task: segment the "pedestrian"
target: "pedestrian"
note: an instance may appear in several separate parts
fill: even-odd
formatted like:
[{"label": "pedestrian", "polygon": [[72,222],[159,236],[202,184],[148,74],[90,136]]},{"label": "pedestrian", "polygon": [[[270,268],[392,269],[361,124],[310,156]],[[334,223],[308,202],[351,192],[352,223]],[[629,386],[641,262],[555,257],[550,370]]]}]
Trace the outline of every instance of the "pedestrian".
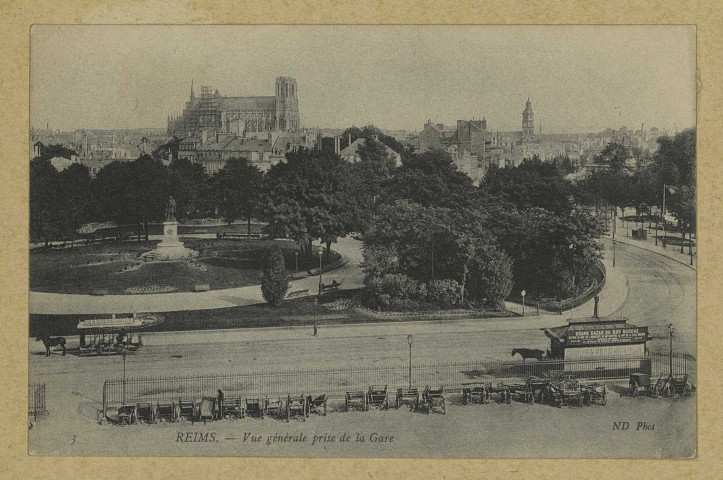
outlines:
[{"label": "pedestrian", "polygon": [[219,419],[223,419],[224,414],[223,413],[223,409],[224,395],[221,389],[218,389],[217,401],[218,405],[217,407],[218,417]]},{"label": "pedestrian", "polygon": [[316,323],[314,323],[313,336],[317,336],[317,327]]}]

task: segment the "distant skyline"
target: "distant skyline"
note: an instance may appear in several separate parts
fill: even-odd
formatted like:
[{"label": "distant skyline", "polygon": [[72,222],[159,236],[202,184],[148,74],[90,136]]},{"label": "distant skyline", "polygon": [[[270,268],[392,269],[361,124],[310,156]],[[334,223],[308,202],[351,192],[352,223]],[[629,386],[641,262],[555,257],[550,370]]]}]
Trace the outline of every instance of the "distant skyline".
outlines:
[{"label": "distant skyline", "polygon": [[687,128],[695,125],[695,26],[203,26],[34,26],[31,33],[31,127],[66,130],[165,127],[168,114],[181,114],[193,82],[197,95],[205,84],[228,96],[273,96],[275,76],[296,77],[302,127],[341,128],[371,124],[388,129],[421,130],[427,120],[453,126],[457,119],[486,118],[489,131],[521,130],[521,112],[529,96],[535,115],[535,132],[542,122],[543,133],[590,132],[610,128],[631,127]]}]

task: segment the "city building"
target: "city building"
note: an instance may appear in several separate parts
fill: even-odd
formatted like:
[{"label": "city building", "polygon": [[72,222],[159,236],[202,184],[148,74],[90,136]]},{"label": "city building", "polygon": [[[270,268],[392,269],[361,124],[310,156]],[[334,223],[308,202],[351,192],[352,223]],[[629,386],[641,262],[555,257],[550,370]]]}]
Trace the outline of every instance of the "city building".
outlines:
[{"label": "city building", "polygon": [[[358,150],[361,146],[365,145],[366,139],[364,138],[358,138],[348,146],[339,152],[338,153],[341,158],[346,161],[352,163],[356,163],[361,159]],[[389,158],[394,161],[395,166],[401,166],[401,155],[389,147],[385,145],[375,137],[373,140],[384,147]]]},{"label": "city building", "polygon": [[195,96],[192,83],[190,96],[181,115],[172,116],[168,118],[167,134],[182,137],[197,134],[204,130],[216,133],[232,133],[240,136],[277,131],[290,132],[297,131],[300,127],[296,79],[289,77],[277,77],[274,96],[229,97],[221,95],[217,89],[214,93],[211,86],[202,86],[199,97]]}]

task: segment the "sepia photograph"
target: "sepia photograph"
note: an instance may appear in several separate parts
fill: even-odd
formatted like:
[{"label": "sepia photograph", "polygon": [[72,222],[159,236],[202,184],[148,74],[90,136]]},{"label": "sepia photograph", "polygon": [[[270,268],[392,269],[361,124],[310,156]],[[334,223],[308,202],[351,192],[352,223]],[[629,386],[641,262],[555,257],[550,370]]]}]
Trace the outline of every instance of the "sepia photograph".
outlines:
[{"label": "sepia photograph", "polygon": [[689,459],[697,457],[697,358],[696,27],[692,25],[433,25],[34,25],[30,31],[28,433],[27,452],[33,456],[147,457],[626,458]]}]

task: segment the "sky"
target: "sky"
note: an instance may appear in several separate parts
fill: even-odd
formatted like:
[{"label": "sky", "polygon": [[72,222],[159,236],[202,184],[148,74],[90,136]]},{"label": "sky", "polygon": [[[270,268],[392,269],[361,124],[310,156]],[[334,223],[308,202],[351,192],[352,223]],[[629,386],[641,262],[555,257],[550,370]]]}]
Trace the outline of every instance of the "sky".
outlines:
[{"label": "sky", "polygon": [[487,118],[488,130],[521,130],[521,113],[529,96],[535,116],[535,128],[545,133],[590,132],[608,128],[652,126],[670,130],[695,126],[695,26],[100,26],[64,26],[36,25],[31,30],[31,126],[56,130],[165,127],[167,115],[182,113],[193,80],[196,94],[207,84],[227,96],[273,96],[276,76],[296,77],[302,127],[342,128],[372,124],[387,129],[421,130],[426,120],[453,125],[457,119]]}]

